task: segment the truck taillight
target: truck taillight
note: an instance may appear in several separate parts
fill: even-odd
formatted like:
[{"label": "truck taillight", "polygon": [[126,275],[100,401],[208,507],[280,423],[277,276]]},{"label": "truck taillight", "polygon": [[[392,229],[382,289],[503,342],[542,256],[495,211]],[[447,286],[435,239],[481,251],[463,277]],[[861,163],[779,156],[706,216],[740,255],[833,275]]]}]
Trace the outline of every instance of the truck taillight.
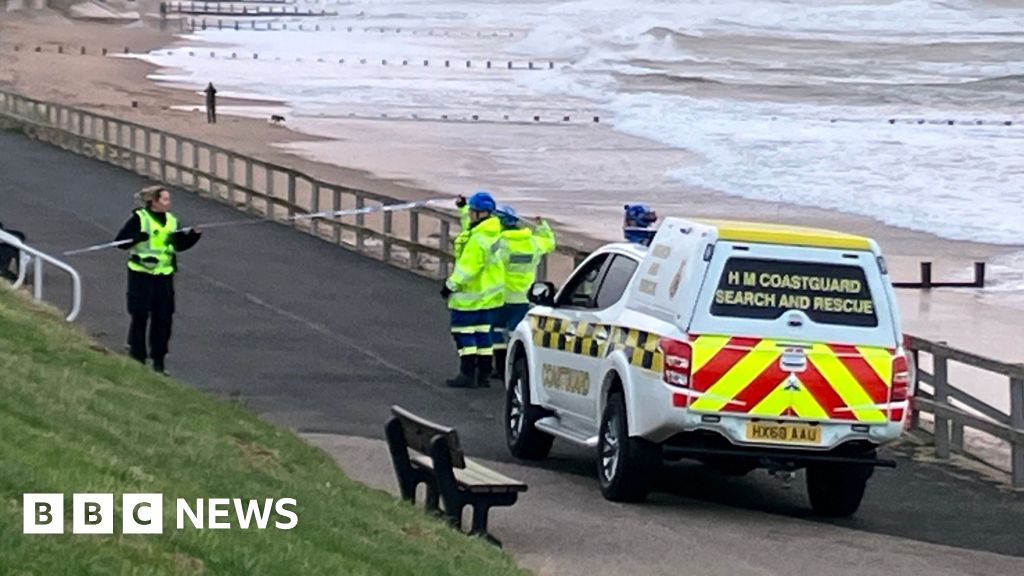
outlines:
[{"label": "truck taillight", "polygon": [[912,383],[912,376],[907,356],[901,352],[892,359],[892,381],[890,397],[890,402],[906,401],[910,396]]},{"label": "truck taillight", "polygon": [[659,342],[659,347],[664,357],[663,368],[663,381],[674,386],[688,388],[690,384],[692,351],[691,343],[663,337]]}]

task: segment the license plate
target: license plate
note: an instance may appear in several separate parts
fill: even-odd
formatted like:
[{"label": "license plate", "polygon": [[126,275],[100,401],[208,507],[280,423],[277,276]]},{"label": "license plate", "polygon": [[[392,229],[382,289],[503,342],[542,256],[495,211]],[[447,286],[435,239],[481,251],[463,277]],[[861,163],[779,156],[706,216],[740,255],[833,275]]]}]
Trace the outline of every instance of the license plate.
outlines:
[{"label": "license plate", "polygon": [[747,441],[792,444],[817,445],[821,444],[821,427],[798,423],[782,423],[748,422],[747,427]]}]

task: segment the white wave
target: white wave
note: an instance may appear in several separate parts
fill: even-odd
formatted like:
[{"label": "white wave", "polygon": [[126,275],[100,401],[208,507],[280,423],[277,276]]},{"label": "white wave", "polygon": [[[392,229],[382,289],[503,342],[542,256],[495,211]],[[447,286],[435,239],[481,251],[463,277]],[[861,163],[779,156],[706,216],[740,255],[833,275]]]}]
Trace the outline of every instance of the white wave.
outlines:
[{"label": "white wave", "polygon": [[620,95],[613,104],[615,128],[679,147],[700,150],[707,162],[674,170],[670,175],[686,184],[721,190],[743,197],[831,209],[872,217],[891,225],[934,233],[949,238],[1007,244],[1024,244],[1020,223],[1024,221],[1024,190],[1017,184],[1024,176],[1019,158],[1024,157],[1024,130],[1018,127],[921,125],[890,125],[879,116],[862,118],[860,122],[830,123],[828,110],[809,117],[807,108],[768,103],[727,103],[661,95]]},{"label": "white wave", "polygon": [[[1024,245],[1018,226],[1023,221],[1024,128],[991,126],[888,125],[886,117],[1013,119],[1024,99],[1011,85],[957,92],[955,99],[944,85],[1024,73],[1024,63],[1011,56],[1024,24],[1024,9],[968,0],[808,0],[801,2],[774,0],[635,0],[519,1],[478,0],[347,2],[343,10],[360,18],[318,19],[322,32],[207,31],[185,37],[186,46],[145,57],[166,69],[156,79],[199,89],[212,80],[223,92],[280,100],[296,116],[343,116],[347,114],[478,113],[519,116],[594,113],[610,119],[616,129],[698,153],[705,161],[682,167],[669,174],[680,181],[754,199],[777,200],[865,215],[892,224],[951,238]],[[644,94],[621,77],[653,73],[722,81],[712,94],[665,81]],[[558,60],[556,71],[514,72],[481,69],[483,61]],[[785,87],[790,91],[769,94],[729,92],[731,83]],[[831,89],[829,99],[819,96],[821,86]],[[658,28],[679,34],[648,33]]]}]

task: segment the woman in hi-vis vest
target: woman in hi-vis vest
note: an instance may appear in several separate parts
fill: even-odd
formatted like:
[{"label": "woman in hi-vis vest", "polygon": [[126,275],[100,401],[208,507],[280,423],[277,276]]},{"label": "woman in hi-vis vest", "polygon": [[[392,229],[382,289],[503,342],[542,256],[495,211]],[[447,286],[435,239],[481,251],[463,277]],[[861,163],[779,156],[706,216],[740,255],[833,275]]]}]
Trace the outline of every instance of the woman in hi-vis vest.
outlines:
[{"label": "woman in hi-vis vest", "polygon": [[[129,251],[127,293],[127,308],[131,317],[128,340],[131,357],[144,364],[149,357],[156,372],[165,373],[165,358],[167,354],[175,305],[173,279],[176,268],[176,253],[190,249],[199,240],[201,233],[199,229],[179,231],[177,220],[170,212],[170,192],[162,186],[149,186],[135,194],[139,205],[117,235],[116,240],[134,240],[120,247]],[[146,342],[148,324],[149,344],[148,356]]]}]

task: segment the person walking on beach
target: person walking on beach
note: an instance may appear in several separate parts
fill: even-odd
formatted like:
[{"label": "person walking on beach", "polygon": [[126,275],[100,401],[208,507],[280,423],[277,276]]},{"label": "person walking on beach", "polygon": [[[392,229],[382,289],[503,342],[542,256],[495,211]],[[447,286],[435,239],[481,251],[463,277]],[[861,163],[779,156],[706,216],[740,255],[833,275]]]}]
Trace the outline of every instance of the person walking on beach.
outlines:
[{"label": "person walking on beach", "polygon": [[120,248],[128,250],[127,308],[131,317],[128,338],[130,356],[144,365],[147,359],[147,323],[149,340],[149,357],[156,372],[165,373],[165,357],[168,353],[173,314],[175,310],[173,278],[177,268],[176,253],[186,251],[197,243],[201,235],[201,230],[178,230],[176,217],[170,211],[170,192],[162,186],[149,186],[136,193],[139,206],[120,230],[115,240],[133,240]]},{"label": "person walking on beach", "polygon": [[216,123],[216,95],[217,91],[211,81],[205,90],[206,96],[206,103],[207,119],[208,123]]},{"label": "person walking on beach", "polygon": [[450,311],[450,326],[458,351],[460,363],[459,375],[447,381],[447,386],[461,388],[488,387],[493,366],[492,321],[497,310],[504,304],[505,282],[504,274],[502,228],[500,221],[494,215],[497,204],[489,192],[481,191],[472,195],[467,202],[469,221],[463,243],[458,248],[454,270],[441,289],[441,296],[447,300]]}]

